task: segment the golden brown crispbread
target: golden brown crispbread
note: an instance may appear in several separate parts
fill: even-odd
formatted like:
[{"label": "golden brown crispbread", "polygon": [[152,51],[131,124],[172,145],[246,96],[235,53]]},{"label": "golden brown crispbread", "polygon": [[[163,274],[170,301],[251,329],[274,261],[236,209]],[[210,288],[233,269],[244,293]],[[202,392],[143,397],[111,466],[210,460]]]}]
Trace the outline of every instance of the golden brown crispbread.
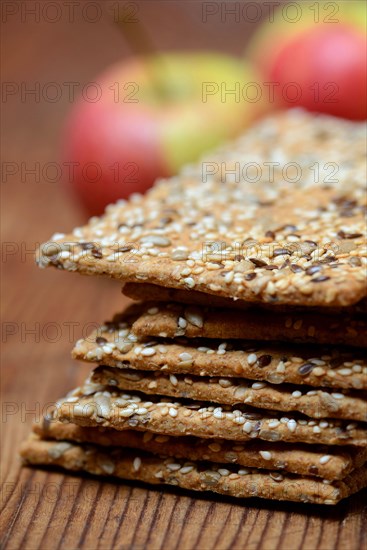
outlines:
[{"label": "golden brown crispbread", "polygon": [[[365,125],[323,116],[317,116],[296,110],[273,115],[251,129],[235,142],[207,156],[203,161],[183,170],[180,175],[157,183],[144,197],[136,196],[108,207],[105,215],[68,234],[57,234],[40,248],[37,261],[41,267],[52,266],[89,275],[107,275],[125,282],[145,282],[169,288],[197,290],[204,293],[256,303],[319,307],[342,307],[356,304],[366,297],[365,220]],[[255,181],[246,172],[251,163],[260,175]],[[330,166],[334,177],[329,177]]]},{"label": "golden brown crispbread", "polygon": [[[282,312],[266,311],[254,308],[242,311],[220,308],[186,305],[175,303],[148,302],[142,305],[142,311],[133,326],[134,332],[140,336],[159,336],[164,335],[170,338],[183,335],[192,338],[240,339],[245,340],[283,342],[337,345],[345,345],[357,347],[367,347],[367,321],[364,315],[322,314],[318,312]],[[186,326],[180,326],[179,320]]]},{"label": "golden brown crispbread", "polygon": [[187,435],[205,438],[220,438],[236,441],[246,441],[257,438],[264,441],[337,445],[346,445],[367,446],[367,435],[366,424],[332,419],[318,421],[293,413],[283,416],[281,412],[271,411],[264,411],[243,405],[229,406],[189,400],[173,401],[167,398],[154,395],[134,394],[116,390],[109,386],[96,385],[88,381],[83,386],[69,393],[68,396],[58,401],[54,411],[54,418],[62,422],[70,422],[87,427],[101,426],[120,430],[133,429],[173,436],[183,436]]},{"label": "golden brown crispbread", "polygon": [[92,374],[91,379],[94,383],[113,386],[119,389],[129,392],[142,392],[149,395],[161,395],[169,397],[189,399],[200,401],[210,401],[215,403],[229,405],[246,404],[261,409],[288,412],[299,412],[311,418],[337,418],[349,420],[367,422],[367,392],[335,392],[331,390],[309,388],[300,386],[279,385],[234,378],[204,377],[181,375],[170,375],[163,372],[149,372],[103,366],[96,368]]},{"label": "golden brown crispbread", "polygon": [[190,460],[237,464],[242,466],[273,470],[278,470],[308,476],[314,476],[335,481],[343,478],[355,469],[360,467],[367,461],[367,448],[347,447],[335,447],[314,445],[271,443],[254,440],[240,444],[229,441],[215,439],[211,440],[192,437],[175,437],[132,430],[122,431],[100,427],[92,428],[82,427],[71,423],[65,424],[55,421],[51,421],[46,418],[42,422],[34,424],[33,431],[43,439],[51,439],[94,444],[109,448],[114,447],[124,447],[143,450],[166,457],[184,458]]},{"label": "golden brown crispbread", "polygon": [[[227,341],[215,339],[188,339],[184,337],[173,339],[165,339],[154,337],[138,337],[131,329],[133,324],[138,327],[139,317],[147,306],[143,304],[131,306],[85,338],[77,342],[72,353],[75,359],[119,367],[176,374],[188,374],[198,376],[237,377],[252,380],[264,380],[274,384],[286,383],[319,387],[327,387],[362,390],[367,390],[367,365],[363,350],[353,349],[340,349],[333,347],[301,346],[267,344],[237,340]],[[182,333],[186,331],[189,324],[196,330],[197,320],[192,315],[188,315],[189,322],[184,316],[179,320]],[[149,332],[155,330],[155,326],[143,322],[141,329],[143,333],[149,325]],[[147,308],[148,315],[154,317],[157,313],[157,307]]]},{"label": "golden brown crispbread", "polygon": [[367,468],[363,467],[353,472],[343,480],[333,482],[298,476],[284,475],[280,473],[215,464],[204,464],[169,458],[165,459],[129,449],[114,449],[106,451],[100,447],[89,445],[85,447],[71,442],[45,441],[33,435],[23,444],[21,452],[24,463],[30,465],[59,466],[71,471],[82,471],[101,476],[114,476],[118,478],[143,481],[152,484],[166,484],[196,491],[212,491],[216,493],[242,498],[256,497],[279,500],[283,500],[332,505],[360,490],[367,485]]},{"label": "golden brown crispbread", "polygon": [[[135,301],[153,302],[174,302],[192,305],[206,306],[219,308],[240,310],[253,309],[255,304],[239,299],[228,298],[191,290],[185,290],[160,286],[144,282],[140,283],[125,283],[122,289],[122,293]],[[313,312],[319,315],[354,315],[360,313],[367,313],[367,299],[364,299],[352,306],[336,307],[329,306],[325,308],[295,306],[288,304],[284,305],[278,304],[256,303],[256,309],[279,312],[298,313]]]}]

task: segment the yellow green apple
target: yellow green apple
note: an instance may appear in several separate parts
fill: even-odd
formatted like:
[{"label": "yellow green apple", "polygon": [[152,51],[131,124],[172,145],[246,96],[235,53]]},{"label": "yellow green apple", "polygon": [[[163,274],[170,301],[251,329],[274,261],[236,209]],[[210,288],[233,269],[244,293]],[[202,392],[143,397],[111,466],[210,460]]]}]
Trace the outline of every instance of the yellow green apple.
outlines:
[{"label": "yellow green apple", "polygon": [[71,184],[74,191],[90,214],[100,214],[108,203],[127,197],[133,192],[143,192],[152,185],[156,178],[174,175],[183,164],[197,160],[205,151],[236,135],[264,110],[264,100],[258,77],[249,64],[240,59],[212,53],[174,53],[132,58],[114,65],[95,80],[95,92],[92,99],[85,94],[76,103],[67,123],[63,143],[63,159],[73,167]]}]

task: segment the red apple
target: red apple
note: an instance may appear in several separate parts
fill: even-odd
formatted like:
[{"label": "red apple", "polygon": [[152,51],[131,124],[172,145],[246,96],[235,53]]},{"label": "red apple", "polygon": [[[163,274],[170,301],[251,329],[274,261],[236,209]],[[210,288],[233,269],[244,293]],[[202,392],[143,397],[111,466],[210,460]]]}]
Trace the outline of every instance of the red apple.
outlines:
[{"label": "red apple", "polygon": [[207,150],[234,136],[262,111],[262,94],[255,94],[258,79],[250,68],[239,60],[217,54],[169,54],[144,58],[135,58],[118,64],[95,80],[100,97],[94,102],[86,94],[78,100],[68,120],[64,140],[64,160],[70,167],[72,189],[90,214],[100,214],[106,205],[121,198],[127,198],[132,192],[143,192],[152,185],[156,178],[174,175],[183,164],[196,160]]},{"label": "red apple", "polygon": [[367,48],[366,33],[362,26],[366,18],[364,3],[349,2],[347,7],[342,3],[335,3],[334,18],[330,18],[331,3],[320,2],[317,22],[315,12],[316,3],[300,3],[303,13],[299,21],[291,23],[285,19],[284,6],[275,13],[274,22],[263,25],[255,35],[248,49],[249,57],[259,70],[265,82],[271,82],[274,90],[275,106],[300,106],[312,111],[321,112],[354,120],[362,120],[367,118]]},{"label": "red apple", "polygon": [[270,81],[279,84],[275,89],[279,102],[292,106],[301,106],[311,111],[315,111],[354,120],[362,120],[367,118],[367,44],[366,37],[347,27],[336,28],[322,28],[305,32],[293,40],[282,49],[270,70],[269,77]]}]

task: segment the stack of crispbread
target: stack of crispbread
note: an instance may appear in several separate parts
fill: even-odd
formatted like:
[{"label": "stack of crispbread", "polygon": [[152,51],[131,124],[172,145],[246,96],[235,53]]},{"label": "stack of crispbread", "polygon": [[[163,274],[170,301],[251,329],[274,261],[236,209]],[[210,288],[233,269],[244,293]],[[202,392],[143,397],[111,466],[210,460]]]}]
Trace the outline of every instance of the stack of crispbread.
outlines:
[{"label": "stack of crispbread", "polygon": [[74,346],[73,358],[98,364],[85,384],[60,400],[23,446],[22,455],[26,463],[56,465],[67,469],[236,496],[333,504],[367,486],[367,363],[363,352],[366,345],[366,281],[364,125],[308,114],[295,110],[266,119],[235,142],[175,177],[158,183],[145,197],[137,196],[107,208],[106,214],[68,235],[58,234],[40,248],[38,264],[93,275],[108,275],[122,281],[125,294],[139,301]]}]

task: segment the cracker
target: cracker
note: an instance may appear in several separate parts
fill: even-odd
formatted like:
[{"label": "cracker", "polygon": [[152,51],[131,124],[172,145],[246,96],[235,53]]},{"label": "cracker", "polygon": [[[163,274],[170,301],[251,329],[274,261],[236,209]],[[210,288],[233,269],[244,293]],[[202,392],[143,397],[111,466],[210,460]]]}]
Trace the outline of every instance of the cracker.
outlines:
[{"label": "cracker", "polygon": [[[160,286],[142,282],[144,283],[127,283],[123,286],[122,291],[124,295],[136,301],[174,302],[192,305],[198,305],[242,310],[252,308],[253,304],[240,299],[228,298],[191,290],[184,290]],[[367,313],[367,300],[364,299],[352,306],[319,308],[286,305],[281,305],[277,304],[275,308],[273,304],[260,303],[256,303],[256,308],[264,310],[276,311],[297,312],[313,311],[320,314],[346,314]]]},{"label": "cracker", "polygon": [[51,439],[71,441],[79,443],[90,443],[107,447],[124,447],[142,450],[166,457],[184,458],[189,460],[236,464],[247,467],[281,471],[302,475],[319,477],[331,480],[337,480],[342,479],[355,469],[364,465],[367,460],[367,448],[318,446],[281,444],[261,442],[254,440],[241,444],[224,440],[208,440],[191,437],[173,437],[158,435],[148,432],[140,432],[133,430],[120,431],[106,428],[88,428],[69,423],[65,424],[56,421],[50,422],[45,418],[43,422],[35,425],[32,430],[43,439]]},{"label": "cracker", "polygon": [[113,476],[118,478],[142,481],[151,484],[166,484],[197,491],[209,491],[230,496],[242,498],[256,497],[279,500],[285,500],[332,505],[365,487],[367,483],[367,468],[363,467],[355,471],[343,480],[334,482],[281,474],[259,470],[239,468],[235,466],[226,467],[216,464],[204,464],[169,458],[165,459],[125,449],[110,449],[106,451],[91,445],[85,446],[64,442],[44,441],[33,435],[22,446],[21,453],[24,463],[30,465],[59,466],[72,471],[82,471],[101,476]]},{"label": "cracker", "polygon": [[[119,367],[176,374],[188,374],[198,376],[212,376],[245,378],[250,380],[267,381],[274,384],[286,383],[319,387],[328,387],[363,390],[367,390],[367,362],[361,350],[340,350],[336,348],[326,348],[301,346],[262,344],[237,340],[232,341],[180,338],[173,340],[139,338],[131,330],[132,324],[145,306],[130,306],[126,311],[90,334],[87,338],[78,341],[71,353],[75,359]],[[189,322],[183,316],[181,325],[194,322],[191,315]],[[156,309],[152,308],[149,313],[154,317]]]},{"label": "cracker", "polygon": [[189,376],[181,375],[169,375],[159,372],[148,373],[144,371],[117,368],[105,366],[96,367],[90,379],[95,383],[103,385],[110,385],[122,390],[167,396],[229,405],[246,404],[261,409],[267,409],[286,412],[295,411],[312,418],[336,418],[367,422],[367,393],[360,392],[360,397],[357,392],[350,395],[346,393],[312,389],[294,386],[273,385],[262,382],[253,382],[245,379]]},{"label": "cracker", "polygon": [[[262,311],[258,309],[250,309],[243,311],[234,311],[230,309],[184,305],[176,303],[155,303],[149,302],[133,326],[134,332],[140,336],[157,336],[164,335],[170,338],[184,335],[190,338],[240,339],[258,341],[269,341],[339,345],[346,345],[358,347],[367,347],[367,319],[359,315],[350,316],[346,315],[324,315],[319,312],[310,313],[304,312],[279,312]],[[185,326],[181,327],[179,322],[180,318],[186,320]]]},{"label": "cracker", "polygon": [[365,446],[367,442],[367,431],[364,424],[338,420],[319,421],[308,419],[294,413],[285,417],[279,412],[263,412],[244,405],[230,406],[220,406],[188,400],[172,401],[168,398],[156,396],[136,395],[116,390],[110,387],[94,384],[87,381],[84,386],[76,389],[57,402],[54,413],[55,419],[65,422],[70,422],[87,427],[101,426],[120,430],[133,429],[175,436],[189,435],[205,438],[220,438],[237,441],[245,441],[255,438],[268,441],[273,441]]},{"label": "cracker", "polygon": [[[108,207],[104,216],[91,219],[86,226],[77,228],[70,234],[56,234],[40,248],[37,259],[41,267],[52,266],[89,275],[106,275],[124,282],[145,282],[170,288],[187,289],[248,302],[318,307],[341,307],[354,305],[367,296],[365,246],[365,125],[307,113],[297,110],[272,115],[245,133],[241,138],[172,178],[158,182],[145,196],[133,195],[128,202],[122,200]],[[246,175],[249,164],[256,167],[257,177],[256,182]],[[325,180],[324,168],[334,170],[336,177]],[[319,178],[310,170],[310,166],[321,168]]]}]

